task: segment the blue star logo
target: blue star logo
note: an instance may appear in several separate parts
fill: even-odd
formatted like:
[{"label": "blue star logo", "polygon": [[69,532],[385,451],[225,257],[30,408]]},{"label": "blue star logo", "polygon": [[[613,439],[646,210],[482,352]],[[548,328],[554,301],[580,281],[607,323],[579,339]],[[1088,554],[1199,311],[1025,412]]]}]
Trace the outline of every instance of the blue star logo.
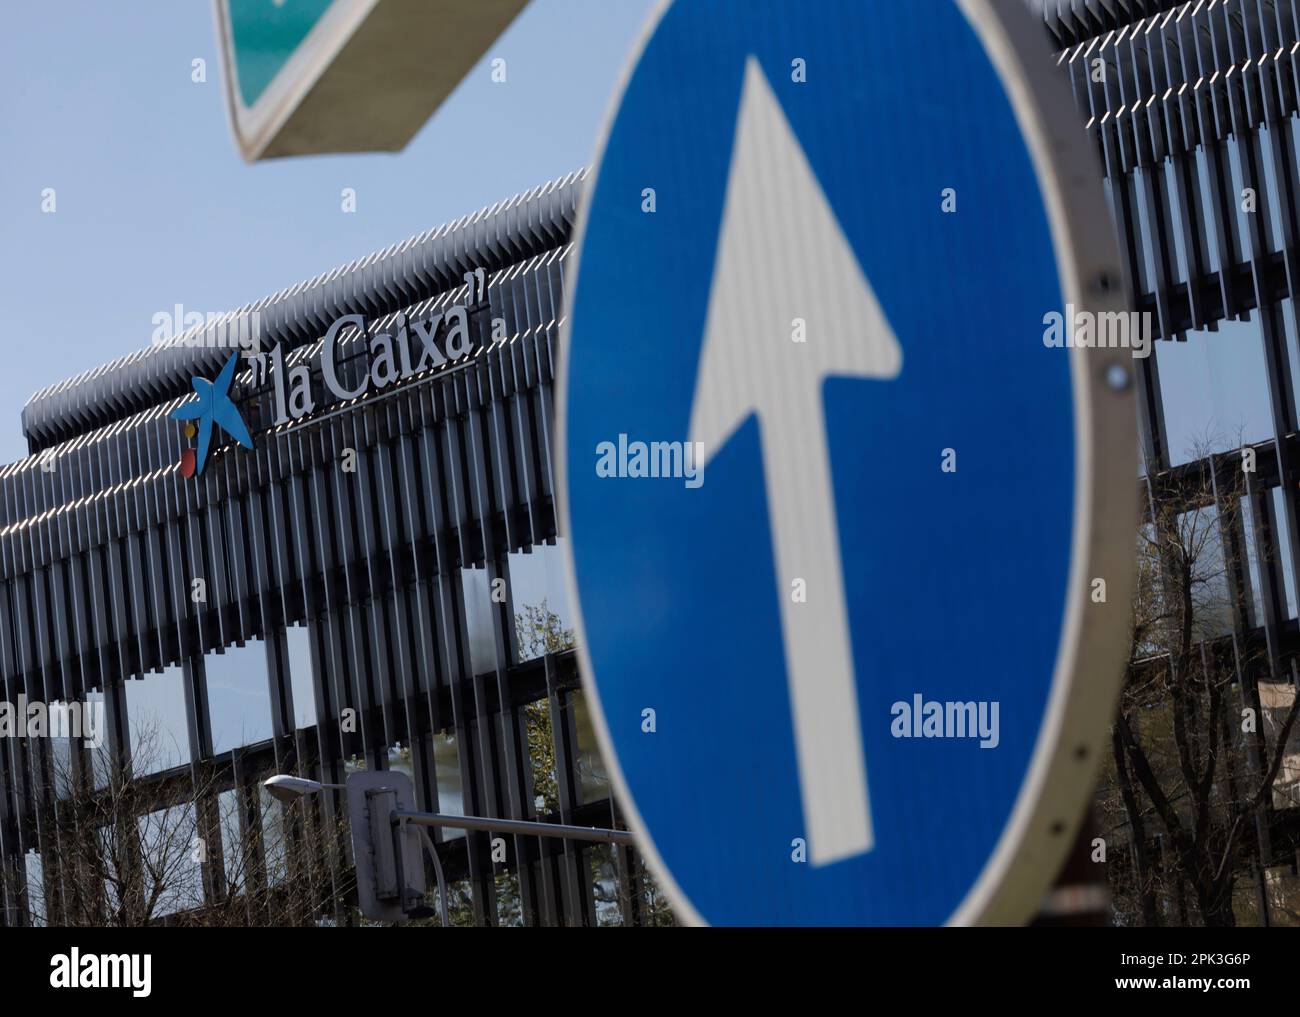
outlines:
[{"label": "blue star logo", "polygon": [[239,354],[231,355],[214,383],[199,377],[192,378],[192,385],[199,399],[176,408],[170,415],[173,419],[184,421],[199,420],[199,434],[195,473],[202,473],[211,442],[214,423],[219,424],[225,432],[249,449],[253,448],[252,438],[238,410],[230,398],[229,392]]}]

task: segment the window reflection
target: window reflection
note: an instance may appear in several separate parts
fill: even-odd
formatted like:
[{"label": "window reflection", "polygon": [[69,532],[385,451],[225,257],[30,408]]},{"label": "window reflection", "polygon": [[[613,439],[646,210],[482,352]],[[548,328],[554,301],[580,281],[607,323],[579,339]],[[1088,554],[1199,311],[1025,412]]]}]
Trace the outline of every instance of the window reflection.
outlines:
[{"label": "window reflection", "polygon": [[283,806],[272,797],[264,786],[259,785],[259,795],[262,826],[262,843],[267,884],[274,887],[287,877],[287,861],[288,855],[287,834]]},{"label": "window reflection", "polygon": [[609,797],[609,782],[606,767],[599,750],[593,721],[583,692],[577,690],[571,694],[577,758],[576,765],[579,793],[582,803],[586,804]]},{"label": "window reflection", "polygon": [[[1262,162],[1264,187],[1257,189],[1258,210],[1264,213],[1261,234],[1267,251],[1274,253],[1283,251],[1284,245],[1282,221],[1279,211],[1283,206],[1276,173],[1270,160],[1266,158]],[[1284,135],[1266,123],[1261,123],[1258,129],[1261,143],[1265,151],[1289,144]],[[1242,208],[1240,200],[1237,207]]]},{"label": "window reflection", "polygon": [[1244,534],[1244,553],[1248,567],[1247,571],[1249,579],[1248,604],[1248,617],[1250,627],[1263,626],[1263,606],[1260,570],[1257,555],[1257,544],[1255,534],[1253,515],[1249,509],[1249,499],[1243,496],[1240,500],[1240,517],[1242,521]]},{"label": "window reflection", "polygon": [[545,698],[527,703],[523,710],[532,781],[533,799],[533,809],[536,816],[558,813],[560,808],[558,778],[556,770],[556,754],[549,700]]},{"label": "window reflection", "polygon": [[1231,633],[1233,628],[1231,589],[1228,560],[1224,553],[1219,524],[1219,513],[1216,506],[1210,505],[1183,513],[1178,518],[1178,543],[1188,553],[1191,568],[1190,585],[1196,639],[1210,639]]},{"label": "window reflection", "polygon": [[181,665],[172,665],[159,674],[151,674],[124,682],[133,771],[142,775],[155,773],[188,763],[191,758],[184,687],[184,673]]},{"label": "window reflection", "polygon": [[269,738],[272,734],[270,698],[265,647],[261,640],[252,640],[243,646],[230,646],[222,653],[211,653],[204,658],[214,753],[218,754]]},{"label": "window reflection", "polygon": [[492,607],[487,569],[483,568],[463,568],[462,573],[471,669],[475,675],[493,671],[496,667],[494,634],[492,627]]},{"label": "window reflection", "polygon": [[[1279,809],[1300,807],[1300,727],[1293,726],[1287,741],[1280,769],[1273,783],[1273,808]],[[1263,715],[1264,731],[1270,751],[1275,751],[1278,737],[1287,716],[1295,701],[1296,690],[1289,682],[1277,683],[1260,681],[1259,694]]]},{"label": "window reflection", "polygon": [[589,850],[596,921],[599,927],[620,926],[624,923],[621,903],[622,893],[616,856],[613,845],[605,843],[593,844]]},{"label": "window reflection", "polygon": [[104,693],[91,691],[82,701],[68,702],[61,700],[52,701],[48,708],[49,738],[49,767],[56,795],[63,799],[72,794],[75,784],[73,766],[74,749],[85,745],[85,764],[94,774],[96,788],[104,787],[108,782],[108,775],[99,761],[101,754],[107,759],[108,737],[108,717],[104,709]]},{"label": "window reflection", "polygon": [[516,872],[506,871],[498,871],[494,877],[497,906],[497,921],[499,927],[523,927],[524,923],[520,882]]},{"label": "window reflection", "polygon": [[[94,768],[98,757],[106,755],[108,733],[104,696],[98,692],[90,692],[83,700],[75,702],[53,701],[48,706],[50,753],[52,777],[57,796],[62,799],[71,795],[74,785],[74,748],[80,746],[87,750],[83,758],[87,767]],[[102,775],[98,772],[92,773],[97,779],[96,787],[102,787],[107,781],[107,770]],[[100,748],[94,748],[97,741]]]},{"label": "window reflection", "polygon": [[[1185,283],[1189,275],[1188,259],[1184,234],[1185,224],[1179,202],[1170,202],[1170,223],[1169,234],[1172,238],[1174,255],[1173,274],[1174,281]],[[1171,160],[1162,166],[1166,186],[1171,194],[1177,186],[1177,180],[1180,170]],[[1194,228],[1194,214],[1192,218]]]},{"label": "window reflection", "polygon": [[1265,554],[1258,544],[1255,514],[1250,508],[1247,499],[1243,499],[1243,520],[1250,589],[1250,620],[1253,627],[1264,624],[1264,603],[1262,591],[1262,569],[1271,569],[1280,582],[1281,606],[1284,616],[1280,621],[1297,617],[1297,601],[1295,571],[1291,558],[1291,543],[1289,534],[1283,520],[1283,493],[1281,488],[1274,488],[1266,495],[1270,500],[1262,522],[1266,524],[1273,538],[1272,556],[1261,561]]},{"label": "window reflection", "polygon": [[34,850],[29,850],[24,857],[28,908],[32,924],[36,926],[43,926],[47,924],[47,914],[45,901],[43,861],[39,853]]},{"label": "window reflection", "polygon": [[50,749],[52,776],[57,797],[61,799],[66,798],[71,792],[73,785],[72,762],[72,738],[50,736]]},{"label": "window reflection", "polygon": [[[431,735],[431,743],[438,799],[437,811],[442,814],[465,815],[459,749],[455,732],[444,732]],[[441,828],[436,831],[438,839],[449,840],[464,836],[465,830],[457,828]]]},{"label": "window reflection", "polygon": [[245,849],[245,838],[241,829],[239,810],[239,796],[235,790],[227,790],[218,795],[218,820],[221,836],[224,874],[228,894],[235,895],[243,891],[246,884],[251,853]]},{"label": "window reflection", "polygon": [[1161,342],[1156,351],[1171,466],[1183,464],[1212,452],[1218,453],[1274,438],[1261,333],[1256,316],[1247,321],[1221,321],[1217,333],[1204,330],[1189,332],[1186,342]]},{"label": "window reflection", "polygon": [[117,829],[109,825],[100,825],[95,831],[100,847],[101,866],[103,873],[103,885],[106,903],[110,911],[119,908],[121,901],[118,891],[120,881],[118,860],[121,848],[121,842],[117,835]]},{"label": "window reflection", "polygon": [[[1196,168],[1195,178],[1200,195],[1200,209],[1213,209],[1216,204],[1211,183],[1214,175],[1210,169],[1210,157],[1203,147],[1198,147],[1195,152]],[[1207,242],[1206,252],[1210,271],[1218,272],[1224,262],[1220,252],[1217,230],[1205,229],[1203,234]]]},{"label": "window reflection", "polygon": [[[1295,318],[1296,308],[1292,298],[1286,298],[1281,303],[1281,312],[1279,316],[1281,321],[1290,376],[1293,382],[1300,382],[1300,336],[1298,336]],[[1291,408],[1292,413],[1300,417],[1300,391],[1292,390],[1293,404]]]},{"label": "window reflection", "polygon": [[241,823],[241,795],[234,789],[222,792],[218,797],[218,820],[221,836],[223,869],[227,894],[236,895],[246,892],[250,886],[250,877],[261,856],[267,885],[274,886],[283,881],[288,875],[288,834],[283,807],[260,785],[258,795],[261,828],[248,824],[246,816]]},{"label": "window reflection", "polygon": [[536,545],[529,553],[521,552],[508,555],[509,578],[515,622],[517,651],[520,662],[572,647],[574,643],[572,614],[569,608],[564,574],[562,537],[553,545]]},{"label": "window reflection", "polygon": [[1130,205],[1136,212],[1131,224],[1138,250],[1134,265],[1139,292],[1144,294],[1152,292],[1154,288],[1152,280],[1153,273],[1151,261],[1153,257],[1151,237],[1153,233],[1149,218],[1147,202],[1140,200],[1141,180],[1145,171],[1139,168],[1133,172],[1111,180],[1111,186],[1121,188],[1127,192]]},{"label": "window reflection", "polygon": [[388,769],[403,773],[414,780],[414,775],[411,758],[411,751],[409,746],[404,746],[399,742],[388,749]]},{"label": "window reflection", "polygon": [[294,708],[294,722],[297,729],[315,726],[317,719],[314,686],[311,663],[309,629],[304,625],[295,625],[286,631],[287,662]]},{"label": "window reflection", "polygon": [[140,816],[137,822],[143,859],[144,901],[143,918],[158,918],[201,906],[203,902],[201,865],[195,856],[197,830],[195,807],[191,804],[173,806]]},{"label": "window reflection", "polygon": [[1284,521],[1283,489],[1278,487],[1271,490],[1273,512],[1272,529],[1276,544],[1276,551],[1284,584],[1286,618],[1297,618],[1296,576],[1292,560],[1290,535]]}]

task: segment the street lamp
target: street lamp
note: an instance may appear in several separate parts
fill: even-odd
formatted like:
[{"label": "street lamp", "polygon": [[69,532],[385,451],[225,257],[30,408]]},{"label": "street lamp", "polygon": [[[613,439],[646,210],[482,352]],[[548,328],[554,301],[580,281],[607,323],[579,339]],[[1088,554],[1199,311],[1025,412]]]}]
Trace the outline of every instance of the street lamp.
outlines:
[{"label": "street lamp", "polygon": [[263,785],[276,800],[288,805],[307,795],[316,793],[325,788],[344,790],[344,785],[328,784],[313,780],[296,776],[279,774],[264,780]]},{"label": "street lamp", "polygon": [[[418,812],[409,808],[414,796],[410,777],[400,771],[356,771],[348,775],[348,785],[329,784],[291,775],[274,775],[262,784],[278,801],[287,804],[326,788],[349,792],[349,822],[356,868],[359,905],[366,917],[399,921],[404,917],[424,917],[433,911],[422,904],[411,907],[411,900],[423,897],[423,868],[418,862],[420,848],[410,839],[413,833],[432,860],[439,891],[439,913],[444,927],[450,925],[447,909],[447,890],[440,857],[427,828],[451,828],[504,834],[630,845],[635,841],[629,831],[513,819]],[[408,887],[406,875],[416,875],[411,862],[418,871],[418,888]],[[408,849],[414,850],[414,858],[408,857]]]},{"label": "street lamp", "polygon": [[[275,799],[286,805],[290,805],[302,798],[327,788],[348,791],[345,785],[331,784],[291,775],[277,774],[263,781],[263,785]],[[425,829],[416,827],[417,831],[432,860],[439,888],[439,914],[444,928],[450,925],[447,909],[447,895],[441,862],[435,846]],[[354,835],[354,854],[357,849]]]}]

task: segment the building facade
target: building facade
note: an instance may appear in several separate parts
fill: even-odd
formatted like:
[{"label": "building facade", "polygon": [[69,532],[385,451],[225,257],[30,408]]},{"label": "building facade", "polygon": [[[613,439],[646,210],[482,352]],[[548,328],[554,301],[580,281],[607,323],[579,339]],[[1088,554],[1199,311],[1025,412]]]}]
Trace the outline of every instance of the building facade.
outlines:
[{"label": "building facade", "polygon": [[[142,895],[156,889],[150,862],[176,884],[151,905],[153,918],[202,908],[242,887],[272,908],[277,886],[316,870],[312,904],[325,920],[347,920],[347,847],[327,837],[345,811],[333,795],[285,810],[258,787],[271,773],[294,773],[338,784],[353,767],[406,769],[422,810],[609,826],[618,824],[578,681],[556,524],[552,470],[553,380],[564,280],[582,173],[577,173],[332,272],[35,394],[22,413],[31,455],[0,475],[0,662],[6,699],[102,703],[106,729],[99,754],[70,738],[8,738],[0,768],[4,791],[0,830],[7,923],[71,921],[73,908],[114,908],[129,890],[110,875],[105,899],[88,904],[75,810],[61,805],[78,785],[106,789],[113,764],[158,790],[138,828]],[[597,925],[655,921],[656,896],[630,849],[451,831],[440,836],[440,852],[467,921]],[[192,401],[192,378],[213,379],[236,357],[230,396],[251,433],[251,450],[216,432],[196,464],[194,428],[170,415]]]},{"label": "building facade", "polygon": [[[93,751],[73,738],[5,737],[0,748],[0,863],[5,924],[53,923],[117,909],[135,879],[155,920],[176,920],[238,896],[244,920],[352,920],[347,847],[332,835],[344,811],[334,795],[284,809],[258,786],[269,773],[297,773],[337,784],[353,767],[406,769],[424,810],[619,826],[575,668],[551,462],[556,354],[573,225],[585,173],[578,173],[385,250],[36,394],[22,412],[30,456],[0,469],[0,676],[6,701],[103,703],[103,748]],[[1300,836],[1300,735],[1282,725],[1296,697],[1300,375],[1300,8],[1296,0],[1032,0],[1097,149],[1135,303],[1158,342],[1138,363],[1143,529],[1155,547],[1190,521],[1209,566],[1194,599],[1197,688],[1168,702],[1136,695],[1145,682],[1178,688],[1177,653],[1139,636],[1120,718],[1136,732],[1131,746],[1119,735],[1097,808],[1121,920],[1205,921],[1185,852],[1198,817],[1175,792],[1165,812],[1135,769],[1139,742],[1189,718],[1200,724],[1187,773],[1157,760],[1150,779],[1184,791],[1206,773],[1209,804],[1229,818],[1241,785],[1264,781],[1271,792],[1249,801],[1242,835],[1224,848],[1234,908],[1265,925],[1291,920]],[[438,847],[465,921],[512,924],[641,924],[665,921],[662,901],[633,850],[445,830]],[[232,355],[231,334],[256,334],[261,357],[239,355],[231,395],[253,438],[250,450],[220,435],[206,456],[173,412],[192,402],[192,379],[216,379]],[[79,830],[78,788],[112,792],[118,770],[152,789],[132,830]],[[109,873],[86,871],[112,838],[131,843]],[[184,858],[123,876],[124,859],[176,852]],[[308,897],[277,896],[276,886],[307,885]]]},{"label": "building facade", "polygon": [[[1300,166],[1300,7],[1292,0],[1035,0],[1096,148],[1127,269],[1127,285],[1157,340],[1151,356],[1138,362],[1143,528],[1138,557],[1155,563],[1147,603],[1137,604],[1139,631],[1116,734],[1115,758],[1101,790],[1116,806],[1102,832],[1112,838],[1110,882],[1130,921],[1210,924],[1231,909],[1240,923],[1297,923],[1296,866],[1300,835],[1300,740],[1284,723],[1296,698],[1299,469],[1297,419]],[[1240,877],[1223,888],[1195,875],[1220,864]],[[1187,610],[1172,601],[1185,592]],[[1271,785],[1254,800],[1253,787]]]}]

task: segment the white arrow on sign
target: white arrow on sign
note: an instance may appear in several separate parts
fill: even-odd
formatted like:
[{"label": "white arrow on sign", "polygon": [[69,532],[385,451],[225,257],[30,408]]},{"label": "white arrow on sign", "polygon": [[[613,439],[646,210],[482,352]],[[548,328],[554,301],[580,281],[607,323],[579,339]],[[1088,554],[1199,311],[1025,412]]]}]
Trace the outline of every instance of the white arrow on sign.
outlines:
[{"label": "white arrow on sign", "polygon": [[[756,58],[747,61],[690,423],[690,440],[702,442],[705,464],[753,412],[758,416],[806,836],[812,865],[825,865],[872,850],[874,844],[821,389],[827,375],[893,379],[901,370],[903,352]],[[807,603],[793,602],[791,585],[797,577],[806,581]],[[806,342],[791,340],[794,318],[806,321]]]}]

